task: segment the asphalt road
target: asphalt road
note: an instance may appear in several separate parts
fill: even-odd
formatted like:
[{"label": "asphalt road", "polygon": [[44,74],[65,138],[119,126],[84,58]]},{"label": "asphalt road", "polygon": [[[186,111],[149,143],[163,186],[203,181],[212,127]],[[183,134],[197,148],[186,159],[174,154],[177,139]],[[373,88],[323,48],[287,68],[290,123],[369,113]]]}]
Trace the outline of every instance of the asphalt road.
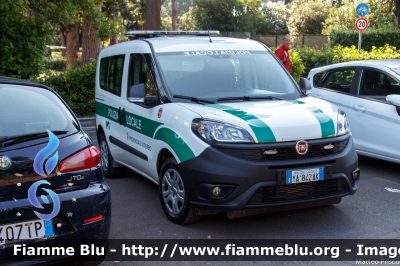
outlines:
[{"label": "asphalt road", "polygon": [[[112,190],[112,225],[110,238],[115,239],[261,239],[400,239],[400,165],[363,156],[359,156],[359,167],[361,171],[361,180],[357,183],[358,189],[355,195],[344,197],[341,203],[337,205],[257,215],[234,219],[228,219],[225,214],[203,216],[199,222],[190,225],[182,226],[171,223],[164,215],[158,197],[157,186],[139,175],[127,170],[121,178],[106,180]],[[303,262],[177,262],[122,262],[106,261],[101,265],[267,265],[355,265],[357,262],[319,262],[315,263]],[[93,127],[86,127],[87,133],[96,141]]]}]

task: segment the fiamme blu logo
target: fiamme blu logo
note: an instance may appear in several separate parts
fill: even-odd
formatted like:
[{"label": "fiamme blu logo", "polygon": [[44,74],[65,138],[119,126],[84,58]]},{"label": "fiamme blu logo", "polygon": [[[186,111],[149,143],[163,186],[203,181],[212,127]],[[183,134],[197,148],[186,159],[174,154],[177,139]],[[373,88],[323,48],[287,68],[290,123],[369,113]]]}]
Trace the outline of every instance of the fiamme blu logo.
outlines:
[{"label": "fiamme blu logo", "polygon": [[[58,160],[58,153],[56,150],[59,145],[59,140],[51,131],[47,130],[49,138],[49,142],[47,146],[38,152],[34,160],[33,167],[35,172],[40,175],[46,178],[53,171],[57,164]],[[49,214],[44,214],[34,211],[37,217],[43,220],[50,220],[58,214],[60,210],[60,202],[59,198],[55,192],[50,189],[40,188],[48,193],[53,203],[53,211]],[[31,204],[35,207],[41,209],[45,209],[38,200],[36,196],[37,191],[40,185],[51,185],[51,183],[45,180],[39,180],[31,185],[28,191],[28,198]],[[41,195],[41,199],[45,204],[49,204],[49,200],[45,195]],[[54,155],[50,157],[49,156],[54,153]]]}]

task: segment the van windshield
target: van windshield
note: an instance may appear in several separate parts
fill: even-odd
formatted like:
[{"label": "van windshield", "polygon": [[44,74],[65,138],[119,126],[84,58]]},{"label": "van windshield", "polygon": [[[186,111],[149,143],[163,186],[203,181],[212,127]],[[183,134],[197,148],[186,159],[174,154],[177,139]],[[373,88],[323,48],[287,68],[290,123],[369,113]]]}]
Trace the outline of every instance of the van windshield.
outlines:
[{"label": "van windshield", "polygon": [[207,99],[213,99],[229,97],[239,97],[243,96],[256,97],[270,96],[283,99],[296,99],[300,97],[300,93],[295,84],[280,64],[269,51],[229,50],[231,51],[192,51],[168,53],[161,53],[157,54],[160,65],[169,90],[174,94]]}]

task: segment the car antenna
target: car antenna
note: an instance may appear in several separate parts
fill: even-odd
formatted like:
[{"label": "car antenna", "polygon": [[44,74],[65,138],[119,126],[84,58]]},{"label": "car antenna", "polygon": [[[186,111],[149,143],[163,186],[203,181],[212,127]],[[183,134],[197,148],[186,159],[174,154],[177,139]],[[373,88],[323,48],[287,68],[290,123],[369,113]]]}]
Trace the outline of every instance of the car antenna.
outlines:
[{"label": "car antenna", "polygon": [[209,42],[212,43],[211,36],[210,38],[210,33],[208,25],[207,18],[204,20],[206,20],[206,24],[209,38]]}]

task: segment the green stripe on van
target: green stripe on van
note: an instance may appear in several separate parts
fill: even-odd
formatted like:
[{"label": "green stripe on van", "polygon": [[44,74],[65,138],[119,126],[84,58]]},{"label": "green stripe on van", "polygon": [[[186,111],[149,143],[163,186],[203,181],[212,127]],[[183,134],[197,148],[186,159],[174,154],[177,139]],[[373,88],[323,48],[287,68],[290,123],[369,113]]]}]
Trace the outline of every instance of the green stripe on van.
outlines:
[{"label": "green stripe on van", "polygon": [[[157,128],[163,124],[150,119],[139,116],[129,112],[125,111],[125,119],[126,123],[125,127],[129,128],[142,134],[148,137],[153,138],[154,135]],[[96,114],[118,123],[119,123],[118,118],[118,109],[114,107],[101,103],[96,101]]]},{"label": "green stripe on van", "polygon": [[258,142],[276,142],[276,139],[270,127],[261,120],[255,116],[247,113],[245,111],[227,106],[223,105],[213,104],[206,104],[206,106],[215,108],[221,110],[237,117],[245,121],[246,121],[253,131],[257,138]]},{"label": "green stripe on van", "polygon": [[126,127],[138,132],[148,137],[153,138],[156,130],[159,126],[163,125],[162,123],[139,116],[132,113],[128,112],[125,111]]},{"label": "green stripe on van", "polygon": [[168,128],[161,128],[156,132],[155,139],[160,140],[168,144],[174,151],[177,155],[179,159],[181,162],[194,158],[195,156],[193,152],[188,145],[184,142],[180,136],[170,129]]},{"label": "green stripe on van", "polygon": [[104,117],[115,122],[119,123],[118,118],[118,109],[114,107],[96,101],[95,106],[95,111],[97,115]]},{"label": "green stripe on van", "polygon": [[[334,123],[331,117],[328,115],[322,112],[322,110],[321,110],[316,107],[311,107],[307,108],[316,118],[319,121],[321,129],[322,138],[330,137],[335,136],[335,128]],[[306,104],[303,102],[298,100],[298,104]]]}]

